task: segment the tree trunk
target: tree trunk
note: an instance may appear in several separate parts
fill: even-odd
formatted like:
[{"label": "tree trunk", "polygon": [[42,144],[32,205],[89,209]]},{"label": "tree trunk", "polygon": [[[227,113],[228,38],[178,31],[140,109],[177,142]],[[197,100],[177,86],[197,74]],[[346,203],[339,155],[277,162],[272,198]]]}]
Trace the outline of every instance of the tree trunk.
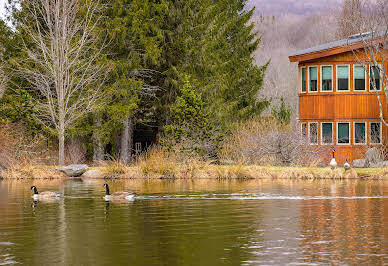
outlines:
[{"label": "tree trunk", "polygon": [[[101,139],[98,134],[96,129],[96,132],[93,133],[93,141],[94,145],[93,156],[93,162],[97,163],[104,160],[104,148]],[[96,121],[96,126],[98,129],[101,125],[101,117],[99,116],[97,116]]]},{"label": "tree trunk", "polygon": [[64,166],[65,164],[65,146],[64,139],[65,141],[64,134],[64,127],[60,126],[59,130],[58,131],[59,149],[59,164],[60,166]]},{"label": "tree trunk", "polygon": [[126,120],[123,121],[123,128],[121,136],[120,158],[120,159],[122,163],[127,164],[131,162],[132,155],[133,139],[133,118],[129,116]]}]

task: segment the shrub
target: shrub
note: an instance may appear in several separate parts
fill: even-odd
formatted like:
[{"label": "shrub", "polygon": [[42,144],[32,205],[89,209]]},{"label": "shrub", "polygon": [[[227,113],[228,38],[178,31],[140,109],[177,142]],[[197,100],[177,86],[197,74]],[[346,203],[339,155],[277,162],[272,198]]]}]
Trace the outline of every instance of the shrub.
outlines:
[{"label": "shrub", "polygon": [[224,141],[221,153],[222,159],[247,164],[270,165],[301,165],[305,166],[318,165],[323,157],[332,147],[316,147],[308,145],[306,138],[301,135],[300,129],[298,124],[285,125],[272,118],[264,118],[259,120],[252,120],[240,123],[235,126],[231,133]]}]

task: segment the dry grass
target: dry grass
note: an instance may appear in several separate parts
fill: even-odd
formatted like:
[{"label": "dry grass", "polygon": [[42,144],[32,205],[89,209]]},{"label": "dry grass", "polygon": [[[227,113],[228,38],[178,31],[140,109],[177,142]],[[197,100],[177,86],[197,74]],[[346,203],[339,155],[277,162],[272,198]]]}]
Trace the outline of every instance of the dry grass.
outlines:
[{"label": "dry grass", "polygon": [[59,171],[55,170],[55,168],[46,166],[36,165],[29,163],[19,165],[13,165],[9,167],[5,170],[0,172],[0,178],[5,179],[57,179],[66,178],[67,176]]},{"label": "dry grass", "polygon": [[160,148],[155,147],[151,149],[146,153],[139,158],[136,165],[142,174],[147,177],[156,177],[175,178],[178,171],[179,165],[176,157],[173,153],[169,153]]},{"label": "dry grass", "polygon": [[215,177],[218,179],[239,179],[244,180],[248,179],[265,178],[271,178],[272,174],[264,168],[263,167],[251,166],[245,166],[242,164],[236,164],[238,165],[222,166],[214,167],[213,172],[214,170]]},{"label": "dry grass", "polygon": [[104,177],[117,178],[119,178],[130,177],[131,175],[130,167],[124,164],[118,159],[113,159],[115,160],[112,160],[101,162],[101,167],[99,167]]}]

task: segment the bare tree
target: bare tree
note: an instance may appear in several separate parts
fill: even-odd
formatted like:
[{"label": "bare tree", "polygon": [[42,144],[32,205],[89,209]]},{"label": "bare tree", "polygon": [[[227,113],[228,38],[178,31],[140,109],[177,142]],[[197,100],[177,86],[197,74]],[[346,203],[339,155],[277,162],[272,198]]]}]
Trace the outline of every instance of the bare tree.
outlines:
[{"label": "bare tree", "polygon": [[[287,14],[281,16],[275,19],[271,16],[262,16],[254,18],[256,28],[259,32],[261,36],[260,46],[255,55],[257,64],[263,64],[268,61],[270,62],[265,73],[263,90],[260,91],[259,97],[268,98],[272,99],[271,105],[276,106],[280,105],[282,97],[286,99],[287,103],[291,105],[294,116],[298,114],[298,68],[297,64],[290,63],[287,56],[292,52],[335,40],[336,25],[336,21],[330,12],[322,14],[316,14],[308,16],[298,16]],[[267,108],[269,114],[272,108]]]},{"label": "bare tree", "polygon": [[[382,95],[385,95],[387,102],[388,100],[388,76],[385,67],[388,45],[388,0],[378,0],[374,1],[363,1],[361,8],[364,14],[361,14],[362,20],[355,17],[342,18],[354,29],[358,32],[358,33],[348,38],[348,45],[353,54],[356,58],[357,62],[364,67],[365,73],[369,76],[370,84],[370,89],[374,91],[377,97],[380,111],[379,116],[382,122],[388,127],[388,123],[383,116],[383,107]],[[381,93],[382,90],[384,94]]]},{"label": "bare tree", "polygon": [[358,33],[362,26],[363,15],[362,6],[362,0],[344,0],[341,12],[337,13],[338,26],[337,29],[337,38],[341,39],[346,38],[351,35]]},{"label": "bare tree", "polygon": [[64,166],[64,155],[65,131],[78,120],[97,107],[101,98],[100,90],[106,73],[104,65],[98,63],[102,49],[97,47],[100,42],[97,32],[97,25],[101,18],[98,12],[98,4],[94,1],[70,0],[28,0],[22,6],[26,13],[19,26],[23,30],[24,46],[27,57],[26,61],[18,65],[18,70],[30,83],[33,89],[40,93],[40,97],[36,98],[37,103],[36,107],[39,113],[38,120],[43,124],[57,133],[59,142],[59,164]]}]

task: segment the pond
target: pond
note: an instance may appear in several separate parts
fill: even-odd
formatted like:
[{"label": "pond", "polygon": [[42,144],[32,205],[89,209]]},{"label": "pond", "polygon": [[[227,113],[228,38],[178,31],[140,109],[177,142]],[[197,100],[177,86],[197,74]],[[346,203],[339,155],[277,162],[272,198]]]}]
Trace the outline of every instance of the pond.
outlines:
[{"label": "pond", "polygon": [[[106,181],[110,186],[110,192],[128,190],[137,191],[136,201],[104,202],[104,180],[4,181],[0,181],[0,265],[24,264],[29,265],[267,265],[388,264],[388,181],[336,181],[332,180],[312,181],[277,180],[224,181],[200,180],[144,180]],[[40,191],[48,190],[61,192],[65,195],[61,200],[33,202],[30,185],[36,185]]]}]

